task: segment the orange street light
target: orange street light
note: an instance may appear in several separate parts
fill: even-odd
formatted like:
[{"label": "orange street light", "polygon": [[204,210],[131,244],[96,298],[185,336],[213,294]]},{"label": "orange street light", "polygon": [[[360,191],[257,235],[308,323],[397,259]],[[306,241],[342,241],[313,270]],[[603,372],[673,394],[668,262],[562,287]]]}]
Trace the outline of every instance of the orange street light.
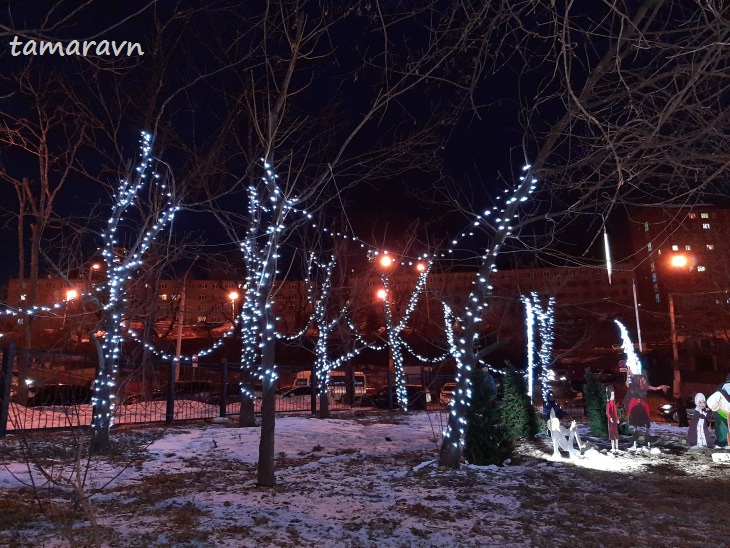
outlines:
[{"label": "orange street light", "polygon": [[420,262],[416,264],[416,269],[417,271],[422,273],[423,272],[426,270],[426,266],[424,263]]},{"label": "orange street light", "polygon": [[376,295],[378,299],[385,301],[387,297],[387,293],[386,289],[382,288],[381,288],[377,291]]},{"label": "orange street light", "polygon": [[79,295],[77,290],[73,289],[68,289],[66,292],[66,300],[69,301],[76,299]]},{"label": "orange street light", "polygon": [[380,266],[384,269],[389,269],[394,265],[394,261],[392,257],[388,255],[384,255],[380,258],[379,262]]},{"label": "orange street light", "polygon": [[688,266],[688,258],[684,255],[673,255],[670,260],[670,266],[677,268],[682,268]]},{"label": "orange street light", "polygon": [[240,296],[238,292],[236,291],[231,291],[228,295],[231,301],[232,305],[232,314],[233,320],[231,321],[235,322],[236,314],[236,301],[239,297]]}]

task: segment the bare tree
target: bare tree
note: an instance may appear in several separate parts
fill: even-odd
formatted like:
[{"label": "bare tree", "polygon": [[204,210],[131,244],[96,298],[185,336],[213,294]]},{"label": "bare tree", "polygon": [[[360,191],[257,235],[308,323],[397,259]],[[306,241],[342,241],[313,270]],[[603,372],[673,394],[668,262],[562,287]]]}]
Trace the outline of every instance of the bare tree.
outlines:
[{"label": "bare tree", "polygon": [[[237,164],[249,206],[247,214],[236,214],[223,204],[239,191],[220,178],[220,186],[207,185],[207,199],[236,242],[243,242],[250,296],[245,311],[255,335],[246,346],[252,351],[244,360],[248,367],[260,364],[263,388],[262,425],[258,481],[263,486],[274,486],[274,394],[276,374],[273,346],[269,344],[274,319],[269,301],[279,263],[279,246],[298,224],[308,222],[301,210],[316,211],[337,199],[345,188],[386,177],[395,177],[409,169],[435,170],[446,125],[453,123],[472,89],[467,80],[482,70],[484,30],[493,12],[492,6],[444,5],[439,4],[391,6],[376,2],[368,6],[322,8],[305,2],[268,2],[261,12],[238,11],[235,16],[245,17],[247,31],[235,44],[247,56],[246,69],[239,70],[238,91],[230,87],[229,97],[235,106],[233,118],[240,153],[227,163]],[[454,92],[437,110],[427,103],[410,103],[418,91],[430,102],[429,86],[439,89],[440,100]],[[367,37],[367,44],[360,48],[342,40],[353,33],[353,29]],[[412,32],[418,33],[418,40],[409,40]]]}]

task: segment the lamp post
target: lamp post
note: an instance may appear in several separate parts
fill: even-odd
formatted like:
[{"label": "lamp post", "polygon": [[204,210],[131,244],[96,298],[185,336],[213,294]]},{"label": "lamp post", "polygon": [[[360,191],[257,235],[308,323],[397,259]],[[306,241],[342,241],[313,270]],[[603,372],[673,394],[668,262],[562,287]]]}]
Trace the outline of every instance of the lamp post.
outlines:
[{"label": "lamp post", "polygon": [[675,398],[679,398],[681,390],[681,372],[679,368],[679,361],[677,340],[676,323],[675,316],[674,293],[669,293],[670,334],[672,347],[673,361],[673,394]]},{"label": "lamp post", "polygon": [[178,309],[177,320],[178,324],[177,329],[176,354],[172,366],[174,369],[174,375],[172,375],[176,383],[179,379],[179,365],[181,354],[182,333],[183,329],[186,292],[187,277],[198,258],[196,255],[194,259],[186,271],[182,282],[180,304]]},{"label": "lamp post", "polygon": [[61,328],[62,331],[65,328],[67,317],[68,308],[71,302],[78,297],[79,294],[77,290],[73,288],[69,288],[66,292],[66,303],[64,307],[64,313]]},{"label": "lamp post", "polygon": [[231,291],[228,296],[231,301],[232,309],[232,324],[235,325],[236,317],[236,302],[240,295],[237,291]]}]

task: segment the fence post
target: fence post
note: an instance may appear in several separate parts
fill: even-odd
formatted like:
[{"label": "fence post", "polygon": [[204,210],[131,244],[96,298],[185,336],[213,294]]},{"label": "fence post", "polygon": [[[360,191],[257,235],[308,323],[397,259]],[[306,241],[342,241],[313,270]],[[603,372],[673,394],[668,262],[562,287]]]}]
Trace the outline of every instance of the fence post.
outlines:
[{"label": "fence post", "polygon": [[9,348],[2,349],[2,368],[0,374],[0,437],[5,437],[7,430],[7,424],[10,401],[10,392],[12,381],[12,375],[15,353],[15,345],[11,344]]},{"label": "fence post", "polygon": [[393,410],[393,394],[392,377],[389,369],[387,372],[387,400],[388,410]]},{"label": "fence post", "polygon": [[167,424],[171,424],[173,422],[174,414],[175,390],[175,385],[176,371],[179,366],[178,358],[172,358],[170,364],[166,405],[166,414],[165,419]]},{"label": "fence post", "polygon": [[310,379],[311,399],[311,413],[316,415],[317,411],[317,399],[319,386],[319,382],[324,382],[324,380],[319,380],[316,374],[316,359],[312,366],[311,371]]},{"label": "fence post", "polygon": [[221,392],[220,399],[220,408],[219,417],[226,417],[227,412],[228,396],[228,361],[225,356],[222,361],[221,383],[220,392]]}]

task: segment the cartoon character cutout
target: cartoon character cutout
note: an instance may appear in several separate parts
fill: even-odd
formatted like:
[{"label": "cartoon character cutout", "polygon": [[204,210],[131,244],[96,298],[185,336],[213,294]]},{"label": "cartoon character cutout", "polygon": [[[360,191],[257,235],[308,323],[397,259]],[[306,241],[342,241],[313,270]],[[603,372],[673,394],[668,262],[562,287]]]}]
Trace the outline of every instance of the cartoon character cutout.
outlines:
[{"label": "cartoon character cutout", "polygon": [[715,414],[715,424],[716,444],[727,448],[730,447],[730,432],[727,425],[728,415],[730,412],[730,373],[725,382],[717,391],[707,398],[707,405]]},{"label": "cartoon character cutout", "polygon": [[705,397],[701,392],[695,395],[695,409],[690,424],[687,435],[687,443],[689,447],[709,448],[713,448],[715,444],[714,434],[709,430],[709,418],[711,411],[707,406]]},{"label": "cartoon character cutout", "polygon": [[665,392],[669,389],[668,385],[650,386],[644,374],[636,374],[630,373],[627,380],[627,390],[624,402],[624,407],[628,416],[628,422],[634,429],[634,448],[636,448],[639,437],[639,428],[645,428],[645,441],[649,446],[653,439],[650,435],[651,422],[650,419],[650,410],[647,398],[647,394],[649,390],[655,391],[662,390]]},{"label": "cartoon character cutout", "polygon": [[607,414],[609,439],[611,442],[611,451],[616,452],[619,450],[618,445],[619,436],[618,427],[618,411],[615,400],[615,392],[613,387],[608,387],[607,391],[608,395],[606,410],[606,416]]}]

